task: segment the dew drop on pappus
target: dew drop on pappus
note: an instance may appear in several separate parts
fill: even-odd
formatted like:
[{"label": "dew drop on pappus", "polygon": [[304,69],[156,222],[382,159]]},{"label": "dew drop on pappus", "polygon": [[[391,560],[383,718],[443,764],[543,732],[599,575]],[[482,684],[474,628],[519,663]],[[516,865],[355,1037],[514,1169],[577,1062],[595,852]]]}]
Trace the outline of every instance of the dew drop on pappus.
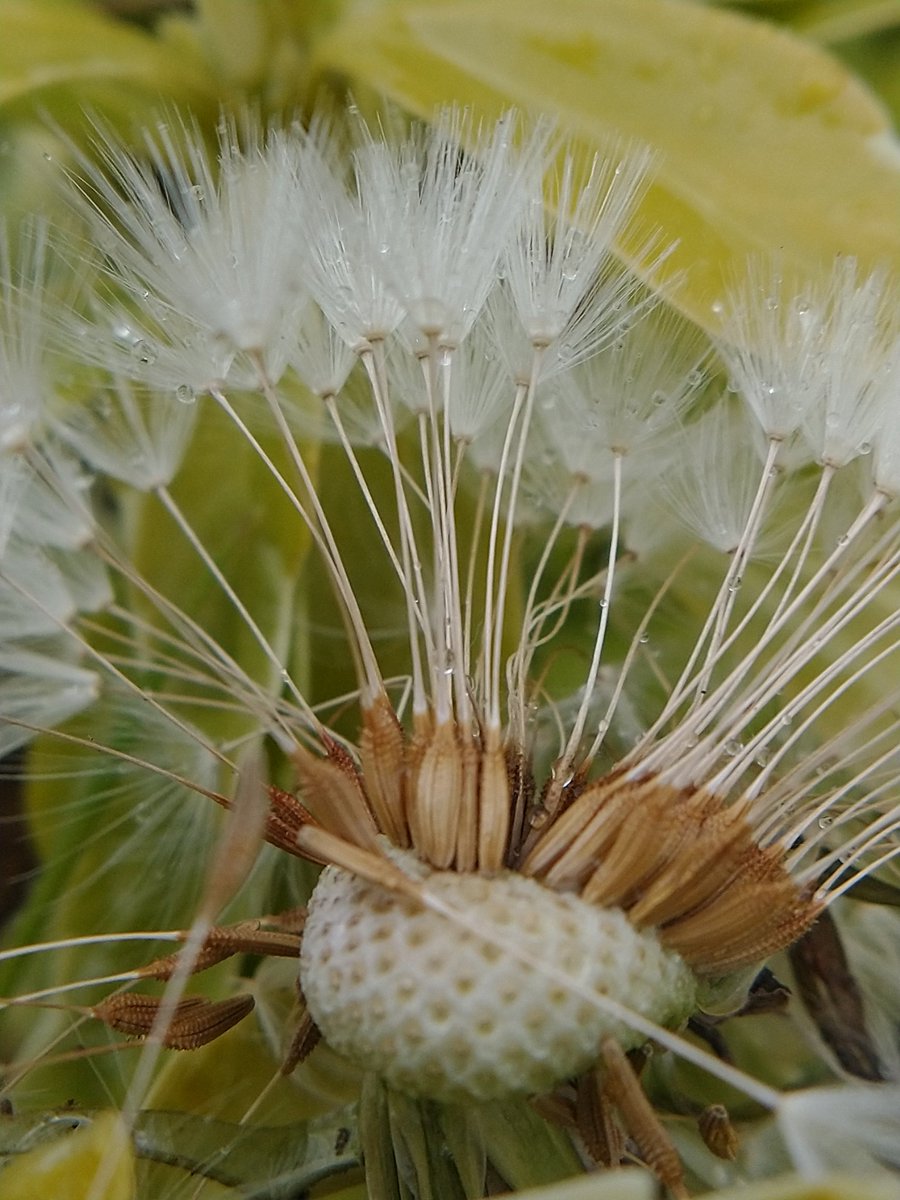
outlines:
[{"label": "dew drop on pappus", "polygon": [[156,348],[146,341],[142,339],[138,339],[131,347],[131,354],[135,361],[143,365],[148,365],[154,363],[159,355]]}]

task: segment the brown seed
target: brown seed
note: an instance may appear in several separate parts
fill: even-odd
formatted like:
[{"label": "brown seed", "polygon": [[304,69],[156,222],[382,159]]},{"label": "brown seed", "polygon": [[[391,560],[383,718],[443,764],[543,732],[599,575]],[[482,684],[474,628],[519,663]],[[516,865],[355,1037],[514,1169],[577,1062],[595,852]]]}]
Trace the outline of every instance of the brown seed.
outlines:
[{"label": "brown seed", "polygon": [[291,854],[299,857],[296,841],[296,832],[306,824],[315,824],[314,818],[307,808],[292,794],[270,785],[268,789],[270,805],[267,821],[265,837],[270,844]]},{"label": "brown seed", "polygon": [[460,752],[462,778],[456,851],[453,864],[457,871],[465,872],[474,871],[478,864],[478,848],[481,752],[479,744],[470,732],[461,739]]},{"label": "brown seed", "polygon": [[505,862],[509,838],[511,814],[511,801],[506,752],[495,736],[482,755],[481,769],[478,859],[480,869],[491,872],[500,870]]},{"label": "brown seed", "polygon": [[627,1131],[636,1144],[644,1161],[677,1200],[686,1200],[688,1195],[684,1182],[680,1158],[670,1138],[653,1109],[621,1047],[612,1037],[604,1037],[601,1046],[601,1056],[606,1072],[605,1094],[615,1105],[621,1115]]},{"label": "brown seed", "polygon": [[735,1161],[739,1147],[739,1139],[724,1106],[720,1104],[714,1104],[707,1107],[698,1119],[698,1129],[706,1145],[717,1157],[729,1161]]},{"label": "brown seed", "polygon": [[[169,1049],[186,1050],[196,1049],[219,1037],[245,1017],[254,1007],[254,998],[248,995],[240,995],[215,1003],[202,997],[185,997],[174,1006],[168,1023],[160,1038],[161,1044]],[[112,1028],[130,1037],[145,1038],[151,1034],[165,998],[133,993],[124,993],[110,997],[93,1008],[93,1015]]]},{"label": "brown seed", "polygon": [[603,1093],[603,1077],[597,1068],[581,1076],[577,1083],[575,1114],[576,1128],[588,1153],[595,1163],[608,1168],[620,1167],[624,1157],[624,1141],[622,1133],[615,1119],[610,1101]]},{"label": "brown seed", "polygon": [[435,729],[423,752],[410,790],[408,819],[414,847],[424,859],[440,869],[449,867],[455,857],[463,787],[463,762],[454,721],[445,721]]},{"label": "brown seed", "polygon": [[[259,921],[246,921],[230,926],[217,926],[210,931],[202,948],[195,958],[191,974],[197,974],[236,954],[250,954],[280,957],[299,957],[300,938],[296,933],[262,930]],[[163,981],[170,979],[180,961],[180,951],[155,960],[137,971],[139,977]]]},{"label": "brown seed", "polygon": [[359,745],[361,766],[365,791],[380,830],[396,845],[403,847],[410,845],[405,813],[405,742],[402,728],[386,695],[382,693],[372,704],[364,708],[362,714],[363,727]]},{"label": "brown seed", "polygon": [[281,1075],[288,1076],[303,1063],[321,1039],[321,1033],[308,1012],[304,1011],[301,1017],[297,1028],[292,1037],[280,1069]]},{"label": "brown seed", "polygon": [[370,810],[354,766],[344,750],[335,743],[329,743],[327,757],[319,756],[297,746],[292,753],[292,759],[297,772],[301,792],[318,822],[334,834],[360,847],[372,849],[377,845],[378,829]]}]

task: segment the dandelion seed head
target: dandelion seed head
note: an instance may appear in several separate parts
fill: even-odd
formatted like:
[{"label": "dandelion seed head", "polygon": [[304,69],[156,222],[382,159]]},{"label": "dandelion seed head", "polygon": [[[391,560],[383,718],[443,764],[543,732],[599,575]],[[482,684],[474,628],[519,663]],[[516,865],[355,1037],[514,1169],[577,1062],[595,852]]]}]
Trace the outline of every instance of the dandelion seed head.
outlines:
[{"label": "dandelion seed head", "polygon": [[[547,127],[523,134],[511,116],[484,130],[456,111],[395,141],[360,127],[348,158],[333,152],[325,127],[268,134],[224,127],[216,165],[191,127],[158,128],[135,154],[103,135],[73,203],[103,251],[76,311],[39,329],[77,368],[70,405],[35,404],[24,433],[7,438],[0,480],[11,509],[0,530],[0,750],[17,748],[40,730],[150,776],[183,802],[187,793],[235,812],[247,788],[269,801],[264,836],[281,855],[326,866],[309,902],[298,974],[306,1002],[303,1047],[316,1036],[410,1095],[456,1100],[531,1094],[589,1070],[601,1043],[631,1050],[650,1033],[673,1045],[690,1011],[802,936],[831,902],[899,855],[897,612],[891,601],[900,565],[895,493],[894,351],[887,278],[839,263],[829,287],[799,294],[758,266],[731,298],[717,348],[610,257],[645,182],[649,156],[632,148],[587,164],[551,149]],[[187,942],[197,962],[220,890],[211,867]],[[30,292],[11,285],[6,330],[11,345]],[[137,806],[152,837],[166,841],[153,789]],[[710,547],[681,555],[690,534]]]}]

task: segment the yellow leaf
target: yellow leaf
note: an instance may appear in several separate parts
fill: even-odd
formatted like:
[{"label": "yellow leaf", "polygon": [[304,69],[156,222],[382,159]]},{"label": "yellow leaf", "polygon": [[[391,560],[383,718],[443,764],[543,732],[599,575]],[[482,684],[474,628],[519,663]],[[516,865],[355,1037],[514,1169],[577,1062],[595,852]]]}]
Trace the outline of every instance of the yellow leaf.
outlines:
[{"label": "yellow leaf", "polygon": [[862,84],[828,54],[771,25],[714,8],[671,0],[460,0],[456,4],[405,0],[344,19],[317,49],[320,69],[339,72],[426,118],[440,105],[458,101],[491,118],[511,105],[528,113],[553,112],[564,134],[590,149],[621,136],[651,145],[659,155],[657,174],[639,213],[640,236],[633,231],[619,249],[632,262],[648,228],[657,227],[679,246],[659,274],[675,286],[675,302],[702,325],[715,326],[714,304],[753,254],[777,255],[785,269],[812,276],[841,253],[900,267],[900,151],[891,138],[885,112]]},{"label": "yellow leaf", "polygon": [[0,1172],[0,1197],[4,1200],[135,1200],[134,1159],[129,1132],[119,1116],[113,1113],[101,1113],[88,1123],[43,1143],[17,1157]]},{"label": "yellow leaf", "polygon": [[803,5],[797,13],[791,15],[790,24],[794,29],[823,43],[839,42],[881,32],[900,25],[900,0],[838,0],[812,0],[814,2]]},{"label": "yellow leaf", "polygon": [[[219,1039],[196,1052],[169,1056],[155,1082],[148,1101],[149,1108],[209,1116],[224,1121],[240,1122],[252,1104],[256,1124],[294,1124],[299,1128],[302,1122],[328,1109],[305,1085],[310,1073],[322,1075],[323,1086],[331,1087],[331,1107],[335,1107],[336,1097],[343,1104],[356,1095],[352,1085],[354,1073],[326,1047],[322,1046],[300,1070],[296,1079],[281,1078],[273,1085],[279,1064],[263,1040],[252,1018],[240,1024]],[[264,1093],[265,1100],[261,1105],[257,1102]]]},{"label": "yellow leaf", "polygon": [[865,1179],[842,1175],[831,1175],[812,1181],[789,1177],[748,1185],[744,1184],[705,1195],[702,1200],[898,1200],[900,1190],[892,1181],[874,1177]]},{"label": "yellow leaf", "polygon": [[521,1200],[651,1200],[658,1192],[653,1177],[643,1169],[618,1171],[578,1178],[538,1189],[529,1189],[520,1193]]}]

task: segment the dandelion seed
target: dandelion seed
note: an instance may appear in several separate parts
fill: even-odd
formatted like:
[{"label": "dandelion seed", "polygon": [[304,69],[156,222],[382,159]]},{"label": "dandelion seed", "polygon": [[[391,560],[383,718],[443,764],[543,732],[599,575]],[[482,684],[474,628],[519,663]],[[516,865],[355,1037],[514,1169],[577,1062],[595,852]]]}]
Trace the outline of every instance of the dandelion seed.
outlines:
[{"label": "dandelion seed", "polygon": [[[249,120],[241,130],[224,121],[219,130],[219,159],[217,176],[203,148],[197,127],[161,122],[154,133],[146,132],[143,157],[127,154],[108,131],[98,130],[99,165],[82,154],[77,162],[85,178],[74,200],[76,211],[90,222],[106,257],[105,273],[111,285],[141,312],[147,333],[137,327],[128,340],[138,377],[152,383],[166,358],[185,361],[185,378],[194,379],[198,363],[196,342],[220,339],[232,354],[251,351],[263,358],[273,379],[281,375],[297,314],[305,299],[301,227],[299,223],[296,143],[274,132],[263,138]],[[180,333],[169,328],[177,321]]]}]

